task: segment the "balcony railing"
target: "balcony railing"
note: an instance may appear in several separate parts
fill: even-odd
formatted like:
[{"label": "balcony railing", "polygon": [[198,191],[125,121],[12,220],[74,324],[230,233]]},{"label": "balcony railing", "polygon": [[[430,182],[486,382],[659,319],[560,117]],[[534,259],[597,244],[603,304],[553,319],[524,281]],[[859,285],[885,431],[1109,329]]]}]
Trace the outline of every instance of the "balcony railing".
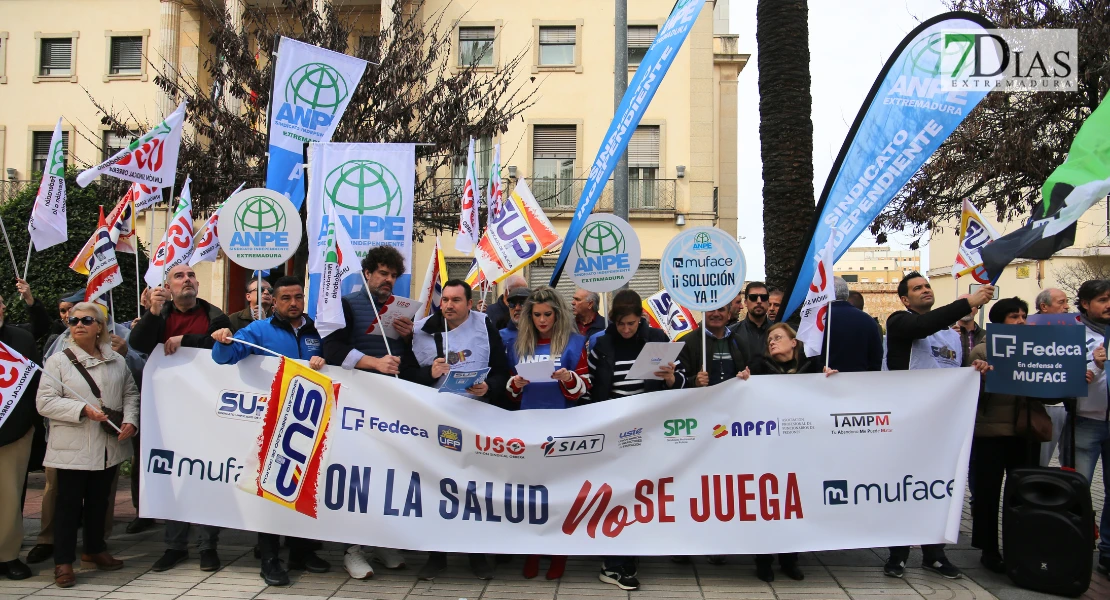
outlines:
[{"label": "balcony railing", "polygon": [[[527,184],[540,205],[550,215],[573,212],[581,195],[587,179],[569,179],[537,178],[527,178]],[[629,179],[629,210],[637,212],[672,212],[676,209],[677,179]],[[435,194],[444,196],[461,195],[465,179],[441,177],[434,180]],[[595,207],[595,212],[611,212],[613,208],[613,182],[609,179]],[[487,183],[486,179],[479,179],[478,186],[484,192]],[[510,187],[510,183],[507,179],[504,184],[507,192]]]},{"label": "balcony railing", "polygon": [[0,183],[0,204],[4,204],[11,199],[21,190],[26,186],[32,183],[31,181],[21,180],[2,180]]}]

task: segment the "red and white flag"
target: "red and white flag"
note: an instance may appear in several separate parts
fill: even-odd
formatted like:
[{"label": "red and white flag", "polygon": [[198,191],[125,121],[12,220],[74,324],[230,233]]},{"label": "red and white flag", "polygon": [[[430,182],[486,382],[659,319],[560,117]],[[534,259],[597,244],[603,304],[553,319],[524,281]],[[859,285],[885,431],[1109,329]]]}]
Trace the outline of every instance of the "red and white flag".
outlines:
[{"label": "red and white flag", "polygon": [[65,153],[63,147],[62,119],[59,118],[53,133],[42,178],[28,224],[28,231],[37,251],[68,241],[66,206],[65,166]]},{"label": "red and white flag", "polygon": [[[217,230],[217,225],[223,205],[222,203],[205,222],[195,236],[198,240],[190,258],[188,264],[193,266],[201,262],[216,262],[220,245]],[[239,186],[232,195],[233,196],[243,189],[245,183]]]},{"label": "red and white flag", "polygon": [[102,205],[100,210],[98,227],[94,235],[96,241],[89,266],[89,273],[85,296],[85,301],[89,302],[99,298],[123,282],[115,254],[115,245],[110,236]]},{"label": "red and white flag", "polygon": [[474,149],[474,139],[470,138],[466,174],[461,201],[460,222],[455,242],[455,249],[468,255],[472,253],[479,240],[479,233],[477,176],[476,171]]},{"label": "red and white flag", "polygon": [[499,143],[494,146],[494,154],[490,169],[487,190],[487,227],[494,223],[499,219],[502,208],[504,191],[501,175],[500,154],[500,145]]},{"label": "red and white flag", "polygon": [[185,114],[186,103],[183,101],[164,121],[107,160],[79,174],[76,179],[80,187],[86,187],[98,176],[103,174],[122,179],[162,187],[170,187],[175,181],[180,143]]},{"label": "red and white flag", "polygon": [[815,270],[806,298],[801,307],[801,321],[796,338],[804,343],[806,357],[821,355],[823,347],[823,342],[826,331],[829,306],[834,297],[833,271],[835,247],[831,235],[823,250]]},{"label": "red and white flag", "polygon": [[191,209],[191,194],[190,189],[191,179],[187,177],[186,181],[182,188],[182,192],[177,209],[172,218],[170,226],[152,255],[148,269],[143,277],[150,288],[162,285],[166,273],[176,266],[187,263],[192,254],[194,237]]},{"label": "red and white flag", "polygon": [[[0,429],[2,429],[6,420],[14,411],[15,406],[20,400],[27,388],[33,376],[38,369],[37,365],[4,343],[0,342]],[[27,401],[34,402],[36,398],[32,397]]]},{"label": "red and white flag", "polygon": [[135,212],[137,213],[152,207],[162,201],[162,197],[161,188],[139,183],[132,183],[128,193],[133,195],[135,206]]}]

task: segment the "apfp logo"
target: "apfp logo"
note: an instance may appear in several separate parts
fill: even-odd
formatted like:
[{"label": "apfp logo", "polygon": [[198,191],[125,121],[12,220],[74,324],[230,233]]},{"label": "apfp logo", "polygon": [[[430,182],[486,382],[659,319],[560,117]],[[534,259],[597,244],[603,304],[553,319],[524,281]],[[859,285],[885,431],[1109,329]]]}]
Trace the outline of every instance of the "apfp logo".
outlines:
[{"label": "apfp logo", "polygon": [[368,160],[351,160],[341,164],[326,175],[324,185],[325,198],[334,203],[339,212],[339,219],[348,232],[353,241],[377,239],[388,242],[404,242],[404,219],[401,215],[404,205],[401,186],[396,175],[381,163]]},{"label": "apfp logo", "polygon": [[318,127],[329,127],[343,102],[347,99],[349,92],[347,83],[337,70],[330,66],[322,63],[308,63],[295,70],[287,81],[284,88],[285,101],[279,109],[276,118],[288,125],[315,132]]},{"label": "apfp logo", "polygon": [[285,249],[289,248],[289,234],[286,230],[287,216],[283,207],[270,197],[259,195],[251,197],[240,203],[234,215],[233,231],[229,245],[232,248],[264,248]]}]

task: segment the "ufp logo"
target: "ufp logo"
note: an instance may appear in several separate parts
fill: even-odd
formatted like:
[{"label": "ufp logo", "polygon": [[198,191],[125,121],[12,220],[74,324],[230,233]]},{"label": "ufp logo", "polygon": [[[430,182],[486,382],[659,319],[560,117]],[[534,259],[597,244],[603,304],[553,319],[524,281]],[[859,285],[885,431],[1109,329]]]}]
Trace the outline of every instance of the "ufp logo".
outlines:
[{"label": "ufp logo", "polygon": [[221,417],[249,421],[256,421],[261,420],[267,404],[267,396],[251,392],[246,392],[231,390],[222,390],[220,394],[220,401],[217,407],[217,415]]},{"label": "ufp logo", "polygon": [[[353,241],[374,240],[389,242],[404,242],[405,218],[401,216],[404,206],[402,188],[396,175],[381,163],[368,160],[350,160],[341,164],[325,176],[324,191],[326,199],[332,201],[336,206],[339,220]],[[322,223],[321,240],[326,235],[327,219]]]},{"label": "ufp logo", "polygon": [[606,221],[596,221],[587,226],[577,240],[576,245],[579,256],[576,262],[574,272],[579,275],[585,272],[623,270],[630,269],[629,256],[626,250],[626,242],[623,234],[619,228]]},{"label": "ufp logo", "polygon": [[443,425],[438,425],[438,442],[441,447],[461,453],[462,445],[462,434],[461,429],[455,427]]},{"label": "ufp logo", "polygon": [[324,431],[322,424],[327,393],[321,386],[301,376],[296,376],[289,383],[291,402],[282,402],[276,421],[276,430],[263,459],[264,470],[260,483],[261,489],[281,500],[291,503],[296,501],[302,489],[301,482],[311,457],[316,451]]},{"label": "ufp logo", "polygon": [[233,217],[233,232],[229,244],[230,248],[260,248],[289,249],[289,231],[286,231],[287,216],[281,204],[266,196],[259,195],[251,197],[240,203]]},{"label": "ufp logo", "polygon": [[544,457],[555,457],[599,453],[604,449],[605,434],[594,434],[593,435],[554,437],[548,436],[546,441],[541,444]]},{"label": "ufp logo", "polygon": [[337,70],[325,63],[308,63],[295,70],[285,84],[285,101],[278,110],[276,117],[277,121],[293,126],[315,131],[319,127],[330,127],[337,111],[349,94],[347,83]]}]

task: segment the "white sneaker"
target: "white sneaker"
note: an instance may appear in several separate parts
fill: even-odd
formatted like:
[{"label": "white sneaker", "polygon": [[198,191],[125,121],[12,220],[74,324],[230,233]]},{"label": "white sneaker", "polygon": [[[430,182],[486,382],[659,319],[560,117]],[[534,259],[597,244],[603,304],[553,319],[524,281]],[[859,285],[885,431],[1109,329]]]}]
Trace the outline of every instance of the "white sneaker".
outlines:
[{"label": "white sneaker", "polygon": [[376,547],[372,554],[374,560],[380,563],[388,569],[398,569],[405,566],[405,561],[403,556],[398,550],[384,547]]},{"label": "white sneaker", "polygon": [[344,556],[344,567],[351,577],[359,580],[368,579],[374,575],[374,571],[361,551],[360,546],[351,546],[346,552]]}]

